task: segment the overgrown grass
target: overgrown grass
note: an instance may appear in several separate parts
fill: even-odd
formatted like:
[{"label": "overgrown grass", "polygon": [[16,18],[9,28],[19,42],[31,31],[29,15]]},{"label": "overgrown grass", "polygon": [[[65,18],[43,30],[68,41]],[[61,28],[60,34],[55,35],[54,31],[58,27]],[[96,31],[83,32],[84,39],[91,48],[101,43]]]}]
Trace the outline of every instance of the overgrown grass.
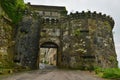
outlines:
[{"label": "overgrown grass", "polygon": [[120,78],[120,69],[116,68],[110,68],[112,69],[108,68],[110,69],[105,69],[103,73],[103,76],[101,77],[106,78]]},{"label": "overgrown grass", "polygon": [[0,75],[4,75],[13,73],[26,71],[30,70],[30,68],[25,66],[23,66],[19,64],[17,64],[12,61],[8,59],[9,58],[5,56],[3,57],[4,56],[0,57]]},{"label": "overgrown grass", "polygon": [[120,69],[118,68],[105,68],[107,69],[100,68],[96,68],[95,70],[96,74],[104,78],[111,79],[116,79],[120,78]]}]

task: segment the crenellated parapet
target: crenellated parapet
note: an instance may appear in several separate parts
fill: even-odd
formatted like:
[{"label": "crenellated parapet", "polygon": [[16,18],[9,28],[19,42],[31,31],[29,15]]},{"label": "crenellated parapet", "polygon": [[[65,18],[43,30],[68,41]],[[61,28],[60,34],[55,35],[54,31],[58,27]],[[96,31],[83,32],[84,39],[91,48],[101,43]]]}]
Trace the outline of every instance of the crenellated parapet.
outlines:
[{"label": "crenellated parapet", "polygon": [[84,12],[86,11],[82,11],[80,14],[79,12],[73,13],[69,13],[71,14],[67,16],[67,19],[73,20],[74,19],[93,19],[97,20],[108,21],[110,24],[113,29],[114,23],[114,21],[112,17],[105,15],[107,14],[102,14],[101,12],[99,13],[95,12],[97,11],[92,12],[90,11]]}]

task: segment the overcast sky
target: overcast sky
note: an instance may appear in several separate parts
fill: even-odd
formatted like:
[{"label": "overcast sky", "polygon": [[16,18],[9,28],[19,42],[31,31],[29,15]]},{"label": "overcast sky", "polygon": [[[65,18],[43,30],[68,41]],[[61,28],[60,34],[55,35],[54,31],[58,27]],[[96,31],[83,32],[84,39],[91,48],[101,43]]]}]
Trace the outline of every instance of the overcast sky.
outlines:
[{"label": "overcast sky", "polygon": [[115,21],[115,25],[113,30],[114,34],[114,40],[116,49],[117,55],[118,58],[117,58],[120,63],[120,0],[23,0],[27,3],[27,2],[31,2],[31,4],[42,5],[48,5],[61,6],[65,6],[69,13],[70,12],[74,12],[78,11],[80,12],[84,10],[85,11],[89,11],[87,10],[101,12],[104,14],[110,15]]}]

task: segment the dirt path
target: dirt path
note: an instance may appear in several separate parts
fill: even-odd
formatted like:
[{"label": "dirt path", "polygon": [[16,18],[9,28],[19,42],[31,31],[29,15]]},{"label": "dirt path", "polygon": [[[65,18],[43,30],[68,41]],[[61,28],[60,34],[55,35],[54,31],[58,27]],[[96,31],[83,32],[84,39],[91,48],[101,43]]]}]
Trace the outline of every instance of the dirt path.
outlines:
[{"label": "dirt path", "polygon": [[104,79],[96,77],[93,73],[91,73],[86,71],[74,70],[59,70],[55,69],[57,70],[41,70],[33,71],[22,73],[11,75],[12,76],[5,77],[2,79],[0,79],[1,80],[106,80]]}]

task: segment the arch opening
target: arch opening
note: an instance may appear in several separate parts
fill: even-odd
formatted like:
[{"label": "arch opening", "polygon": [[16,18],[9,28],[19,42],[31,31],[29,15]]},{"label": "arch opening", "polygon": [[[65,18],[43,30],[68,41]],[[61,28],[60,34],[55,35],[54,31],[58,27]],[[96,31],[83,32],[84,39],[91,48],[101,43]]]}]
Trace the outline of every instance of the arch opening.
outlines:
[{"label": "arch opening", "polygon": [[39,62],[38,60],[39,64],[39,69],[50,68],[52,68],[57,67],[58,61],[57,57],[58,59],[57,55],[58,57],[58,45],[52,42],[46,42],[40,45],[39,58]]}]

